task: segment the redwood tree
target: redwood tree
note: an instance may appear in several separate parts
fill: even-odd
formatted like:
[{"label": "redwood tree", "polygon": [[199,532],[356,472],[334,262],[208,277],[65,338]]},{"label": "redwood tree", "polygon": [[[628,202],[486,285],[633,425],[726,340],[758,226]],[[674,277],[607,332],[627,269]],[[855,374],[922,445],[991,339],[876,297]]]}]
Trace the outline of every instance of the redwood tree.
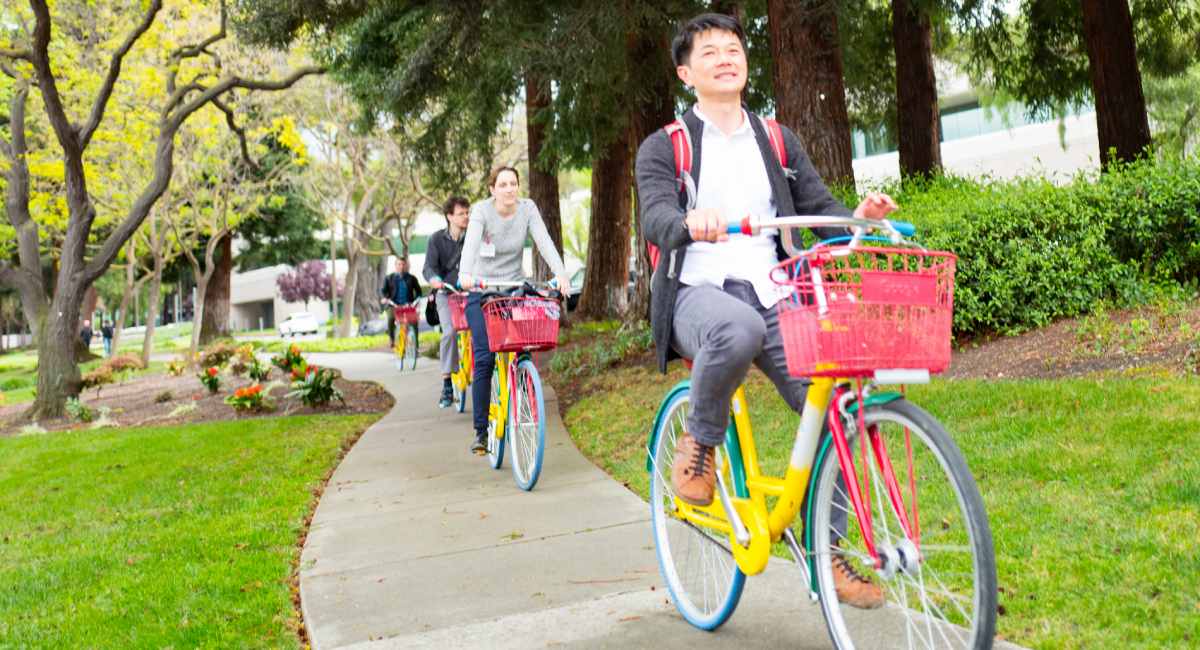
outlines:
[{"label": "redwood tree", "polygon": [[[526,72],[525,79],[526,113],[529,165],[528,194],[538,207],[544,222],[557,250],[561,256],[563,252],[562,231],[557,173],[557,162],[552,152],[544,151],[547,126],[546,121],[550,118],[551,88],[548,80],[533,73]],[[543,280],[550,278],[550,271],[540,255],[534,255],[534,276]]]},{"label": "redwood tree", "polygon": [[833,0],[768,0],[767,7],[772,59],[772,72],[777,119],[794,130],[800,138],[817,171],[826,183],[853,182],[851,131],[846,107],[843,65],[838,29],[837,3]]},{"label": "redwood tree", "polygon": [[1106,168],[1113,160],[1130,161],[1139,156],[1151,143],[1151,138],[1129,6],[1126,0],[1081,0],[1084,36],[1095,103],[1101,164]]},{"label": "redwood tree", "polygon": [[935,173],[941,166],[936,78],[933,66],[931,21],[927,12],[918,4],[921,0],[893,0],[893,38],[896,62],[897,114],[897,136],[899,148],[899,163],[902,176]]}]

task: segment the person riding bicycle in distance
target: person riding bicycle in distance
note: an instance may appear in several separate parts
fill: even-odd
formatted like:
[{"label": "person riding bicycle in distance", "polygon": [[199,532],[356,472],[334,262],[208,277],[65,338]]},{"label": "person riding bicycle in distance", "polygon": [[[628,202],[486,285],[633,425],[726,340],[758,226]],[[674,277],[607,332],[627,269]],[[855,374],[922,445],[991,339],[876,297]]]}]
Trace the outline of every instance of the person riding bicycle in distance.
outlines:
[{"label": "person riding bicycle in distance", "polygon": [[[773,267],[786,258],[776,229],[763,228],[759,235],[727,234],[726,225],[748,216],[760,219],[797,215],[837,215],[881,219],[898,206],[885,194],[869,194],[853,212],[834,199],[813,167],[798,137],[786,127],[780,128],[789,169],[784,169],[771,143],[764,120],[745,109],[742,98],[747,80],[745,31],[734,17],[712,13],[699,15],[684,24],[672,42],[672,56],[679,79],[694,90],[698,102],[681,117],[691,143],[695,204],[688,210],[688,193],[677,175],[673,142],[665,129],[654,132],[639,147],[635,169],[644,239],[659,247],[661,256],[652,278],[651,319],[659,369],[665,373],[668,359],[679,356],[692,360],[691,409],[685,426],[687,433],[678,440],[671,472],[674,495],[689,504],[704,506],[712,503],[715,483],[715,448],[724,442],[732,396],[753,362],[770,378],[790,408],[801,413],[809,381],[788,376],[776,304],[782,296],[769,276]],[[837,571],[839,599],[859,607],[876,607],[884,601],[879,587],[849,570]],[[843,228],[813,229],[821,239],[846,234]]]},{"label": "person riding bicycle in distance", "polygon": [[[385,305],[404,306],[412,305],[421,295],[421,289],[418,281],[415,276],[408,272],[408,262],[406,258],[398,257],[394,263],[394,273],[388,274],[380,291],[381,295],[380,303]],[[394,308],[388,308],[388,330],[391,347],[395,347],[397,326]],[[405,336],[405,324],[400,323],[400,335]]]}]

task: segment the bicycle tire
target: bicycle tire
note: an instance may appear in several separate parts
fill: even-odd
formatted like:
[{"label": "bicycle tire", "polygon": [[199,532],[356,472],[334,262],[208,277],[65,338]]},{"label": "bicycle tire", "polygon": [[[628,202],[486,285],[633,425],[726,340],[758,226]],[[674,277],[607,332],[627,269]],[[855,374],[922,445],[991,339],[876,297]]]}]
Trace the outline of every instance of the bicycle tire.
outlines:
[{"label": "bicycle tire", "polygon": [[[492,409],[489,405],[489,412],[487,446],[489,463],[493,469],[500,469],[503,462],[505,444],[507,436],[497,438],[495,434],[499,419],[491,415]],[[490,405],[498,405],[500,400],[499,387],[499,380],[502,369],[497,358],[497,363],[493,371]]]},{"label": "bicycle tire", "polygon": [[510,461],[517,486],[526,491],[532,490],[537,483],[543,463],[545,444],[545,410],[542,384],[536,367],[531,359],[522,359],[517,366],[514,385],[510,391],[510,426],[505,436],[510,442]]},{"label": "bicycle tire", "polygon": [[718,531],[709,531],[673,517],[674,499],[670,486],[670,474],[677,437],[682,434],[690,398],[690,389],[685,386],[672,391],[664,401],[653,436],[650,469],[650,500],[653,534],[660,571],[677,610],[692,626],[709,631],[715,630],[728,620],[739,602],[745,583],[745,575],[738,567],[728,548],[728,536]]},{"label": "bicycle tire", "polygon": [[411,370],[415,370],[417,366],[419,355],[419,332],[416,324],[406,327],[408,341],[405,350],[405,355],[408,361],[408,366]]},{"label": "bicycle tire", "polygon": [[[863,542],[862,532],[848,499],[834,445],[828,436],[822,445],[810,490],[811,504],[806,504],[805,539],[811,562],[813,581],[832,642],[838,648],[953,646],[990,649],[994,639],[997,597],[996,568],[991,535],[980,494],[960,450],[936,419],[912,403],[901,399],[868,407],[864,416],[867,429],[878,430],[890,457],[910,525],[915,524],[915,535],[905,534],[885,489],[877,462],[864,463],[857,434],[848,440],[859,476],[869,471],[869,492],[863,498],[870,510],[875,545],[881,554],[890,554],[892,570],[875,571]],[[834,585],[832,558],[838,555],[847,559],[857,572],[883,588],[885,606],[863,611],[839,602]],[[910,465],[905,429],[911,432],[912,460]],[[845,509],[847,522],[836,522],[834,513]],[[918,489],[914,519],[912,489]],[[904,566],[902,557],[920,558]]]}]

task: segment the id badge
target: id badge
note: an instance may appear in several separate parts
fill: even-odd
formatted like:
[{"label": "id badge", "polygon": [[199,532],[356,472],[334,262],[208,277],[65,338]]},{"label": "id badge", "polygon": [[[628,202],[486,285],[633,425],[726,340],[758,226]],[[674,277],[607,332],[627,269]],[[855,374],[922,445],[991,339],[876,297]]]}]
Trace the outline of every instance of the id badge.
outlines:
[{"label": "id badge", "polygon": [[494,258],[496,255],[496,248],[494,242],[486,241],[480,245],[479,255],[484,258]]}]

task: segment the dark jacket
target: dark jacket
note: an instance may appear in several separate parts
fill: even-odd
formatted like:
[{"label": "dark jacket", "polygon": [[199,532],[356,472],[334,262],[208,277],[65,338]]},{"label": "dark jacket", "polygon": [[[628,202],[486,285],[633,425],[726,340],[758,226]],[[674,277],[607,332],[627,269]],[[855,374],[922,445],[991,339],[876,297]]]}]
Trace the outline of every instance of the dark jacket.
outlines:
[{"label": "dark jacket", "polygon": [[418,280],[410,273],[401,274],[394,272],[388,275],[381,290],[381,295],[385,298],[397,302],[395,298],[396,286],[396,282],[404,282],[407,286],[408,292],[407,299],[407,303],[411,303],[417,300],[421,295],[421,289]]},{"label": "dark jacket", "polygon": [[[686,196],[680,191],[675,172],[674,152],[668,134],[661,128],[648,137],[639,148],[635,168],[643,237],[660,248],[660,260],[651,280],[651,322],[659,367],[664,373],[669,359],[679,357],[670,347],[675,301],[687,246],[693,241],[683,223],[685,216]],[[758,118],[748,111],[761,155],[764,159],[778,216],[813,215],[851,215],[852,211],[833,198],[812,165],[799,139],[790,129],[781,125],[789,169],[784,170],[770,145],[766,131]],[[689,109],[683,117],[691,136],[693,159],[691,174],[698,184],[703,156],[701,146],[704,123]],[[825,238],[843,234],[845,230],[838,228],[813,229],[818,237]],[[780,261],[785,259],[782,246],[776,245]]]},{"label": "dark jacket", "polygon": [[461,234],[457,242],[451,238],[447,229],[437,231],[431,235],[428,241],[425,260],[423,268],[423,276],[428,283],[436,276],[450,285],[457,285],[461,255],[465,241],[465,233]]},{"label": "dark jacket", "polygon": [[111,325],[103,325],[101,328],[102,337],[106,339],[112,339],[114,335],[114,327]]}]

